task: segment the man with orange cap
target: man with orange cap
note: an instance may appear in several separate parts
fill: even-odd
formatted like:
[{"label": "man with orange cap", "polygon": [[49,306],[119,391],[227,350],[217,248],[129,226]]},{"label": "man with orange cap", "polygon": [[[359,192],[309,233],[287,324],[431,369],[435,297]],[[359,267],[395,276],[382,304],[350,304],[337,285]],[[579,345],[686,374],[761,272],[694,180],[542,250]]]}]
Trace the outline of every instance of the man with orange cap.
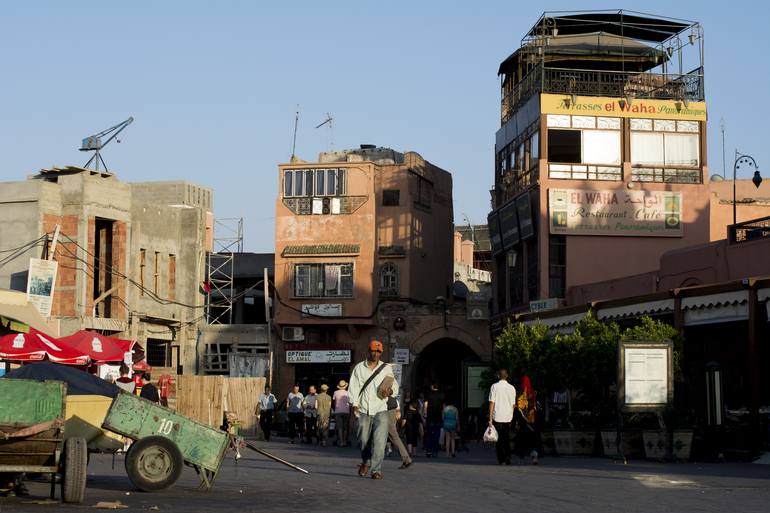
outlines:
[{"label": "man with orange cap", "polygon": [[398,384],[395,379],[390,365],[380,361],[383,351],[383,344],[377,340],[372,340],[369,345],[368,358],[354,367],[349,383],[349,399],[353,413],[358,419],[358,436],[361,449],[362,461],[358,468],[358,475],[365,478],[371,469],[371,478],[382,479],[382,465],[388,433],[389,421],[387,406],[387,398],[398,393]]}]

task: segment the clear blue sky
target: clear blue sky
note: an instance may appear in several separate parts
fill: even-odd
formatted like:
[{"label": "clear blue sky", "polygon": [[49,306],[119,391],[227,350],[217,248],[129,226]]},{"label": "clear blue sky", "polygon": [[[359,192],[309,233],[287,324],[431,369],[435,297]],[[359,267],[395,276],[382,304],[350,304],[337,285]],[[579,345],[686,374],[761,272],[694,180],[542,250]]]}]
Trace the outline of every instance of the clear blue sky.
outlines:
[{"label": "clear blue sky", "polygon": [[245,217],[245,250],[272,252],[278,164],[289,159],[296,104],[301,112],[296,154],[309,161],[329,147],[329,130],[313,128],[330,112],[334,117],[334,145],[337,150],[369,143],[416,152],[453,173],[455,222],[485,223],[493,177],[494,134],[499,126],[499,83],[496,74],[499,62],[511,53],[543,10],[623,8],[700,21],[706,33],[706,90],[709,112],[709,159],[712,172],[722,172],[720,118],[725,118],[729,170],[734,148],[753,155],[770,181],[770,64],[767,22],[770,8],[750,2],[650,1],[621,4],[604,2],[442,1],[259,2],[233,1],[32,1],[0,3],[0,180],[19,180],[45,166],[83,165],[88,155],[78,152],[81,139],[134,115],[136,121],[103,153],[108,165],[125,181],[186,179],[214,188],[217,217]]}]

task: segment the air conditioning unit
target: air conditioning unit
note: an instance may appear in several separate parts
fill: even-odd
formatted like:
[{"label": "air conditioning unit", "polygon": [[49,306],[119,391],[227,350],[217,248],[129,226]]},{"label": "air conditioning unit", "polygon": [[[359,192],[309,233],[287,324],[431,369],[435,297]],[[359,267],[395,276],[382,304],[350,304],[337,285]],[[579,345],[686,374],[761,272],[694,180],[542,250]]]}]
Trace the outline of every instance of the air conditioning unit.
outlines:
[{"label": "air conditioning unit", "polygon": [[304,335],[302,327],[282,327],[282,341],[300,341],[304,340]]}]

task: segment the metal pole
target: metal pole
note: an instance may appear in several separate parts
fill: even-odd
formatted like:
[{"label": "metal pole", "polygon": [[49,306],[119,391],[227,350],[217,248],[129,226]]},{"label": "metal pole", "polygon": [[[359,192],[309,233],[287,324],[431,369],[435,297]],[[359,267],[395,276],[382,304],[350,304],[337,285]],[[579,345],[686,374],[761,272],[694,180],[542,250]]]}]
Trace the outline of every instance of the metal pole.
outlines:
[{"label": "metal pole", "polygon": [[264,301],[264,305],[267,329],[268,349],[268,384],[272,390],[273,382],[273,360],[274,352],[272,330],[269,300],[269,292],[268,269],[264,267],[263,272],[263,281]]},{"label": "metal pole", "polygon": [[738,163],[738,151],[736,147],[735,153],[735,157],[733,173],[733,225],[737,224],[736,191],[737,161]]},{"label": "metal pole", "polygon": [[720,125],[722,138],[722,146],[723,168],[723,172],[722,174],[723,178],[726,177],[726,168],[725,145],[725,135],[726,125],[723,117],[720,121]]}]

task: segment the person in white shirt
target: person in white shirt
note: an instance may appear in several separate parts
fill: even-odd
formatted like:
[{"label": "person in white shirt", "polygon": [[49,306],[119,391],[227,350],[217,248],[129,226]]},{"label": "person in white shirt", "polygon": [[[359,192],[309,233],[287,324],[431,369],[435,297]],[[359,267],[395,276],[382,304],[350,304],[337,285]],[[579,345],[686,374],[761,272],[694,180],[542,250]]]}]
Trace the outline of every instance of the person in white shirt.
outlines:
[{"label": "person in white shirt", "polygon": [[303,406],[304,396],[300,391],[299,385],[294,385],[291,392],[287,395],[286,405],[289,424],[289,443],[293,444],[296,437],[299,436],[301,441],[304,431],[304,417]]},{"label": "person in white shirt", "polygon": [[517,399],[515,387],[507,382],[508,374],[506,368],[502,368],[497,371],[499,381],[491,386],[489,397],[489,425],[494,426],[498,433],[498,439],[496,443],[496,451],[498,464],[503,464],[510,465],[511,461],[510,436],[510,427]]},{"label": "person in white shirt", "polygon": [[259,396],[256,414],[259,421],[260,427],[264,435],[265,441],[269,441],[275,408],[276,402],[277,402],[276,398],[271,392],[270,386],[265,386],[264,393]]},{"label": "person in white shirt", "polygon": [[369,344],[369,357],[355,366],[351,376],[349,387],[349,399],[353,413],[358,419],[358,436],[361,449],[362,461],[358,468],[358,476],[365,477],[371,468],[373,479],[382,479],[382,472],[381,468],[388,434],[389,418],[387,408],[387,397],[398,394],[398,384],[394,378],[391,366],[380,361],[383,350],[383,346],[381,342],[374,340]]}]

